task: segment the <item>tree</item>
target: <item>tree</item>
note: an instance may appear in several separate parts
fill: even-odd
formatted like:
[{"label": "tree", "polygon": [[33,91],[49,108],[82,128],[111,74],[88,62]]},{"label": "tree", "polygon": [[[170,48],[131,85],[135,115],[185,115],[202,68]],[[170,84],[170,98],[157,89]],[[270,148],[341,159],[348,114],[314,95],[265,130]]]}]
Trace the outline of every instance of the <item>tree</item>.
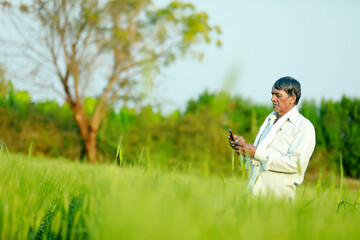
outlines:
[{"label": "tree", "polygon": [[[111,1],[87,0],[64,0],[60,1],[46,0],[33,0],[28,4],[15,5],[6,0],[2,2],[3,7],[9,15],[22,41],[19,45],[32,67],[28,74],[37,84],[52,90],[62,96],[71,109],[83,140],[88,162],[95,163],[97,158],[97,144],[96,140],[98,129],[110,106],[116,101],[121,99],[125,101],[140,98],[136,88],[145,77],[151,84],[155,75],[161,71],[163,66],[173,63],[177,58],[192,55],[201,59],[203,54],[193,50],[192,46],[197,43],[210,42],[213,34],[220,33],[219,27],[209,25],[207,13],[197,12],[193,5],[174,1],[163,7],[156,7],[151,0],[115,0]],[[91,87],[97,91],[98,100],[91,113],[87,114],[84,108],[84,100],[91,92]],[[41,71],[46,71],[52,77],[40,77]],[[57,80],[52,83],[51,79]]]},{"label": "tree", "polygon": [[0,100],[1,102],[1,98],[5,98],[5,97],[9,90],[9,86],[8,82],[6,78],[6,70],[3,66],[3,65],[0,64]]}]

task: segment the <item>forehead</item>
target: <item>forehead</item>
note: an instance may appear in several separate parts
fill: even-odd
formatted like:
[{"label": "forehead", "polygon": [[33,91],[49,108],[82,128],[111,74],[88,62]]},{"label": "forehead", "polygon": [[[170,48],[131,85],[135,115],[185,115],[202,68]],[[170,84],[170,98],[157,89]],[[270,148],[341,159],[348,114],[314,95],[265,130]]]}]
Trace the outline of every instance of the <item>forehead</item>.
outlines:
[{"label": "forehead", "polygon": [[271,93],[274,94],[287,95],[287,94],[284,90],[280,90],[276,89],[273,87]]}]

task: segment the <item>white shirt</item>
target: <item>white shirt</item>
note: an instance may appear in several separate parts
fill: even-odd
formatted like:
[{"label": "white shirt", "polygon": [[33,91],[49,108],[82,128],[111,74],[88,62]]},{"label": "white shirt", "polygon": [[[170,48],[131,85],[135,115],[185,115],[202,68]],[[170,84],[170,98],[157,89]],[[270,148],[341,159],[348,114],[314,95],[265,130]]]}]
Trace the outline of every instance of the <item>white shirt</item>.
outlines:
[{"label": "white shirt", "polygon": [[270,194],[279,197],[295,199],[296,191],[296,186],[302,183],[309,161],[315,147],[315,131],[311,122],[300,114],[296,106],[283,116],[274,124],[277,114],[276,112],[272,112],[265,120],[259,131],[254,144],[257,148],[251,166],[251,170],[249,182],[249,187],[252,191],[254,195],[266,195]]}]

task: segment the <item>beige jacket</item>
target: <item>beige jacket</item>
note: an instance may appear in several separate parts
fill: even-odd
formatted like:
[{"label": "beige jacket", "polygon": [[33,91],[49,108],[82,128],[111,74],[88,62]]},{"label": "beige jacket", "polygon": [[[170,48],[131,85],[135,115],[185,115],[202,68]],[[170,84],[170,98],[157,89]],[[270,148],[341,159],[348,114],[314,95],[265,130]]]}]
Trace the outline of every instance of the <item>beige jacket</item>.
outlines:
[{"label": "beige jacket", "polygon": [[[311,122],[299,113],[298,109],[296,106],[282,117],[276,124],[272,125],[276,118],[276,113],[272,112],[265,120],[259,131],[254,144],[257,148],[254,158],[250,161],[251,169],[249,183],[249,188],[255,196],[262,195],[273,195],[276,197],[281,197],[295,199],[296,191],[296,186],[302,183],[309,161],[315,147],[315,131]],[[274,130],[272,134],[268,134],[263,141],[259,145],[259,140],[267,127],[271,127],[270,131]],[[264,146],[263,142],[266,142]]]}]

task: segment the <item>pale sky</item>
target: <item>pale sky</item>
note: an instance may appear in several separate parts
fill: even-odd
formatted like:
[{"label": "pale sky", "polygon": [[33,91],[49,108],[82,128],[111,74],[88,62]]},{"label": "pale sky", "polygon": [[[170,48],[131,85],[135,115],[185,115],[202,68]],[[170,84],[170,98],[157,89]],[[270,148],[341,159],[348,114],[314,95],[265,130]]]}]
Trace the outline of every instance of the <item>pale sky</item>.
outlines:
[{"label": "pale sky", "polygon": [[[233,95],[241,95],[257,103],[270,103],[272,85],[278,78],[288,75],[292,76],[299,80],[302,85],[302,98],[309,99],[314,99],[318,102],[323,98],[328,99],[339,100],[343,94],[352,97],[360,97],[360,0],[328,0],[324,1],[314,0],[242,0],[190,0],[199,11],[206,11],[209,15],[211,25],[219,25],[222,30],[220,37],[223,43],[223,47],[217,48],[215,43],[197,48],[203,50],[206,58],[200,63],[194,60],[183,60],[179,59],[171,66],[164,69],[164,76],[157,77],[155,86],[150,94],[150,102],[156,105],[160,103],[164,111],[168,112],[177,109],[184,109],[188,100],[197,98],[206,89],[213,91],[228,90]],[[170,0],[155,0],[155,2],[162,4]]]},{"label": "pale sky", "polygon": [[189,60],[179,62],[165,70],[166,77],[162,77],[158,88],[153,91],[153,98],[155,102],[160,102],[164,105],[164,109],[184,108],[187,101],[191,98],[197,98],[206,88],[212,91],[218,91],[225,87],[226,78],[234,80],[227,88],[233,94],[244,96],[257,103],[270,103],[270,93],[272,85],[278,78],[288,75],[292,76],[299,80],[302,85],[302,98],[307,99],[315,99],[318,103],[323,98],[328,99],[339,100],[343,94],[352,97],[360,97],[360,1],[356,0],[301,1],[289,0],[280,1],[250,0],[243,1],[227,0],[223,1],[215,0],[191,0],[198,10],[205,11],[209,14],[211,23],[219,25],[223,32],[221,36],[223,44],[222,48],[216,48],[214,44],[204,47],[205,57],[202,63]]}]

